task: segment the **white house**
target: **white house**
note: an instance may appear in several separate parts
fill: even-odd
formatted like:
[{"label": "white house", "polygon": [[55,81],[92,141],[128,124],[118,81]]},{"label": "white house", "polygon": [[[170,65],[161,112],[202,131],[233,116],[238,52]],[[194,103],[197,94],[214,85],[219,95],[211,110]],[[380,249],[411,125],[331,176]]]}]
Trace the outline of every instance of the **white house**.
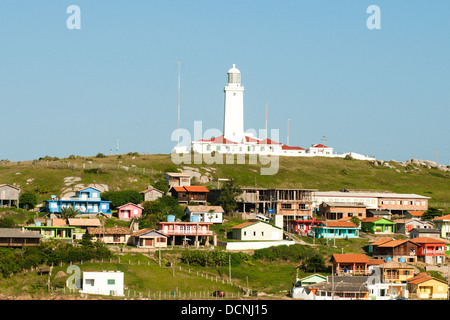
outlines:
[{"label": "white house", "polygon": [[189,217],[189,221],[194,222],[204,222],[219,223],[219,224],[223,223],[223,217],[224,211],[221,206],[209,206],[205,205],[193,206],[188,205],[186,208],[186,213]]},{"label": "white house", "polygon": [[106,295],[117,296],[124,296],[124,273],[119,271],[105,271],[101,272],[83,272],[82,289],[80,292],[88,294]]}]

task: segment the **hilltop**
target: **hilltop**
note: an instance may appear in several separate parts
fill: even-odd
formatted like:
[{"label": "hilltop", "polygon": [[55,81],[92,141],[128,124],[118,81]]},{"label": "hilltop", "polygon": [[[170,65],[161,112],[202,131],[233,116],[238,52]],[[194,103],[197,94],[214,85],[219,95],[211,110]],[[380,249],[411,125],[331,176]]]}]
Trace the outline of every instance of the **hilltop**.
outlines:
[{"label": "hilltop", "polygon": [[249,164],[248,157],[245,164],[210,164],[174,164],[170,154],[143,154],[131,153],[126,155],[100,155],[89,157],[72,156],[62,159],[46,157],[31,161],[12,162],[0,161],[0,183],[16,184],[24,191],[32,191],[37,195],[39,201],[49,199],[52,194],[59,196],[68,194],[77,188],[94,184],[103,191],[132,189],[142,191],[150,184],[163,180],[165,172],[187,172],[193,175],[193,184],[202,184],[216,189],[221,179],[235,179],[240,186],[316,189],[322,191],[341,190],[339,189],[382,191],[405,193],[414,193],[431,197],[430,204],[440,207],[450,205],[450,170],[434,167],[420,161],[396,162],[349,160],[340,158],[310,157],[279,157],[278,173],[271,175],[260,175],[261,168],[266,168],[270,165],[256,164]]}]

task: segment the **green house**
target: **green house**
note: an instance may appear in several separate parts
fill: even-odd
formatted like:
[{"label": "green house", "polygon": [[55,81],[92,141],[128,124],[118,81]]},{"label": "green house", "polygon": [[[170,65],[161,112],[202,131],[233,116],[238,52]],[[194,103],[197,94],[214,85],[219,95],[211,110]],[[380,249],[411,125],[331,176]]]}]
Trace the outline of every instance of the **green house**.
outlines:
[{"label": "green house", "polygon": [[43,235],[43,239],[44,239],[51,240],[49,239],[62,240],[68,242],[72,242],[73,240],[73,232],[75,228],[76,227],[64,226],[50,226],[34,225],[32,226],[25,226],[25,229],[29,230],[38,231],[39,231],[39,233]]},{"label": "green house", "polygon": [[297,280],[295,284],[294,283],[294,287],[303,287],[308,285],[315,284],[320,282],[327,281],[327,277],[316,273]]},{"label": "green house", "polygon": [[361,230],[364,232],[368,232],[378,234],[391,233],[395,233],[395,223],[387,219],[380,217],[367,217],[369,218],[362,219],[361,222]]}]

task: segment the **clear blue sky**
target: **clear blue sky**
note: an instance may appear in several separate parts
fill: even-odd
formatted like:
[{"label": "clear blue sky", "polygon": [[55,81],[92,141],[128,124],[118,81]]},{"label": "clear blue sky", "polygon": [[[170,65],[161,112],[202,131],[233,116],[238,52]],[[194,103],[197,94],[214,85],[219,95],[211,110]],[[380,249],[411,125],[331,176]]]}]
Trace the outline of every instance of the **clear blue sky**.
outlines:
[{"label": "clear blue sky", "polygon": [[[115,151],[116,139],[120,142],[120,152],[169,153],[175,144],[170,138],[177,125],[178,60],[181,60],[181,126],[191,131],[195,120],[203,120],[203,128],[223,129],[223,88],[226,83],[226,73],[233,63],[241,70],[244,93],[244,128],[261,129],[265,127],[265,103],[269,105],[269,128],[280,130],[281,142],[286,143],[287,119],[290,118],[290,144],[306,148],[327,136],[326,143],[338,152],[355,152],[375,156],[379,159],[401,161],[413,158],[435,160],[438,147],[438,163],[450,165],[450,78],[450,1],[367,1],[361,0],[299,1],[241,1],[184,0],[180,1],[108,1],[56,0],[24,1],[0,0],[0,132],[2,139],[0,158],[14,161],[36,159],[45,155],[66,157],[72,154],[86,156]],[[368,30],[366,8],[373,3],[381,8],[381,30]],[[81,10],[81,30],[69,30],[66,25],[68,5],[77,4]]]}]

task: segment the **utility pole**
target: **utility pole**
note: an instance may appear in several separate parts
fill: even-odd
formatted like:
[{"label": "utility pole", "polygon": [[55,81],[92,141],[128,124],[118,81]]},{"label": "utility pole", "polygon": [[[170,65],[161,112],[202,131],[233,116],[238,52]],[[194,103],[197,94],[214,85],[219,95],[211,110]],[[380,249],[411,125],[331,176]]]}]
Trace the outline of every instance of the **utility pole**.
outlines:
[{"label": "utility pole", "polygon": [[266,102],[266,118],[265,122],[266,136],[265,138],[268,138],[268,105]]},{"label": "utility pole", "polygon": [[324,137],[323,135],[322,139],[322,143],[323,147],[322,152],[324,152],[325,142],[327,140],[325,135]]},{"label": "utility pole", "polygon": [[231,285],[231,255],[229,255],[229,279]]},{"label": "utility pole", "polygon": [[181,62],[182,61],[178,60],[178,131],[177,129],[178,135],[178,145],[180,142],[180,107],[180,66]]},{"label": "utility pole", "polygon": [[288,117],[287,126],[287,145],[289,146],[290,145],[289,142],[289,123],[290,119]]}]

